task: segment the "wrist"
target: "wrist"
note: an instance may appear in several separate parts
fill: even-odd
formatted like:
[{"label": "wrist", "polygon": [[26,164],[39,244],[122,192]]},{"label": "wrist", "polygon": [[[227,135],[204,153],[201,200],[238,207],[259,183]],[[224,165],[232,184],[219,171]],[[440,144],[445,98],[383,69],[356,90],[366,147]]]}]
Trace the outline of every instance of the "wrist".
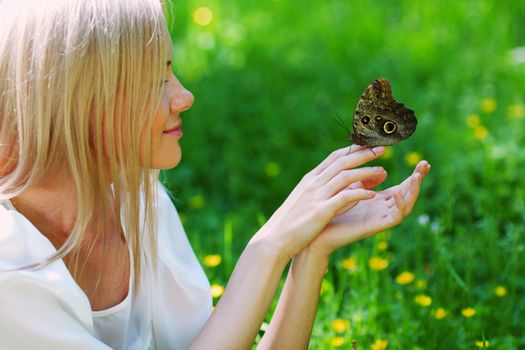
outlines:
[{"label": "wrist", "polygon": [[330,253],[323,249],[319,249],[319,248],[312,244],[305,248],[298,254],[294,257],[294,261],[301,262],[307,262],[310,264],[317,266],[324,271],[328,265],[330,257]]},{"label": "wrist", "polygon": [[266,263],[272,263],[276,266],[284,268],[288,262],[289,262],[290,258],[284,249],[277,243],[275,241],[265,237],[262,235],[256,234],[249,242],[245,250],[256,251],[258,256]]}]

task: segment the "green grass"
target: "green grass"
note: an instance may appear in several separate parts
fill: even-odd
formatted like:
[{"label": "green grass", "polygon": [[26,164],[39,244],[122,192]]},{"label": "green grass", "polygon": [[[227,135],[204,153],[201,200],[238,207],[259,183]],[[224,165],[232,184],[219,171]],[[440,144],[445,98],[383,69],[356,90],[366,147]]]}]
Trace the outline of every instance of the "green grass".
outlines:
[{"label": "green grass", "polygon": [[[391,157],[377,161],[390,173],[382,188],[398,183],[412,171],[405,158],[413,151],[433,164],[413,214],[400,226],[378,236],[341,249],[333,256],[325,280],[311,341],[311,349],[331,349],[333,338],[342,337],[346,349],[354,338],[360,349],[369,349],[377,339],[388,340],[388,349],[474,349],[477,341],[488,340],[492,349],[525,349],[523,321],[525,317],[525,236],[525,180],[525,63],[516,58],[516,48],[525,46],[525,1],[461,1],[445,0],[435,3],[412,0],[398,1],[199,1],[175,2],[175,18],[172,24],[175,74],[196,96],[195,106],[184,114],[183,162],[175,169],[162,173],[163,180],[176,195],[175,203],[185,219],[186,230],[198,257],[220,253],[223,263],[206,271],[211,282],[224,285],[245,244],[290,192],[299,179],[333,150],[348,145],[346,133],[332,120],[338,112],[349,124],[360,93],[375,77],[389,78],[395,97],[416,111],[418,127],[412,138],[391,148]],[[200,6],[209,6],[215,18],[208,26],[198,26],[193,19],[193,12]],[[397,284],[395,278],[403,271],[410,271],[427,286]],[[386,270],[371,270],[367,260],[375,255],[389,260]],[[336,319],[350,320],[350,329],[338,334],[330,325]],[[344,259],[355,257],[356,270],[350,271],[341,266]],[[431,297],[431,304],[425,308],[414,301],[421,294]],[[437,320],[433,312],[440,307],[448,312],[445,318]],[[460,311],[470,306],[477,314],[467,319]],[[498,298],[494,289],[500,285],[506,287],[506,295]],[[378,248],[380,241],[389,242],[385,251]]]}]

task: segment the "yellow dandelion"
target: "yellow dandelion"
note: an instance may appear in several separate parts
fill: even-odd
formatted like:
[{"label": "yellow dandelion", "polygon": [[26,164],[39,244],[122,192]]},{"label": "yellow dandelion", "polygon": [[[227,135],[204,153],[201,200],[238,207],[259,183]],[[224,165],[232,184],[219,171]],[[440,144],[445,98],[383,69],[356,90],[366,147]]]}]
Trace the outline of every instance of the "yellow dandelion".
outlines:
[{"label": "yellow dandelion", "polygon": [[423,294],[420,294],[415,297],[415,302],[421,306],[423,307],[427,307],[431,305],[432,301],[431,297]]},{"label": "yellow dandelion", "polygon": [[201,195],[194,195],[189,198],[188,206],[192,209],[199,209],[203,208],[205,204],[204,197]]},{"label": "yellow dandelion", "polygon": [[488,348],[490,346],[490,342],[486,340],[482,341],[476,341],[476,346],[479,348]]},{"label": "yellow dandelion", "polygon": [[345,343],[345,339],[342,337],[334,337],[331,341],[331,346],[335,348],[343,346]]},{"label": "yellow dandelion", "polygon": [[386,349],[388,345],[388,341],[386,340],[377,339],[371,346],[371,349],[374,350],[382,350]]},{"label": "yellow dandelion", "polygon": [[222,285],[216,284],[212,284],[211,287],[211,293],[213,298],[217,298],[221,296],[222,295],[224,291],[224,287]]},{"label": "yellow dandelion", "polygon": [[373,270],[383,270],[387,268],[389,264],[389,261],[386,259],[379,257],[371,257],[368,262],[369,263],[369,267]]},{"label": "yellow dandelion", "polygon": [[480,125],[474,128],[474,137],[477,139],[481,140],[485,140],[488,136],[488,129],[485,127]]},{"label": "yellow dandelion", "polygon": [[274,162],[268,162],[265,166],[265,172],[268,177],[276,177],[280,172],[280,165]]},{"label": "yellow dandelion", "polygon": [[334,329],[336,332],[341,333],[347,331],[350,327],[350,321],[345,319],[336,319],[331,323],[332,329]]},{"label": "yellow dandelion", "polygon": [[496,101],[492,98],[486,98],[482,100],[481,106],[481,110],[486,113],[493,113],[497,106]]},{"label": "yellow dandelion", "polygon": [[417,152],[411,152],[407,154],[405,158],[406,163],[411,166],[415,166],[418,162],[422,160],[422,156],[421,153]]},{"label": "yellow dandelion", "polygon": [[495,289],[494,291],[496,295],[496,296],[500,297],[500,298],[505,296],[507,294],[507,290],[506,287],[502,286],[503,285],[498,285]]},{"label": "yellow dandelion", "polygon": [[388,247],[388,242],[386,241],[382,241],[378,242],[377,246],[380,251],[385,251]]},{"label": "yellow dandelion", "polygon": [[480,119],[479,115],[475,114],[471,114],[467,116],[467,120],[466,121],[468,126],[472,128],[474,128],[480,125]]},{"label": "yellow dandelion", "polygon": [[417,288],[422,290],[427,288],[427,282],[425,280],[421,279],[417,279],[415,283],[417,287]]},{"label": "yellow dandelion", "polygon": [[509,118],[512,119],[525,119],[525,105],[523,104],[516,104],[508,107],[507,112]]},{"label": "yellow dandelion", "polygon": [[216,254],[212,255],[206,255],[203,262],[205,266],[210,267],[214,267],[218,266],[221,262],[222,261],[222,257],[220,255]]},{"label": "yellow dandelion", "polygon": [[473,308],[469,308],[471,307],[467,308],[466,308],[461,311],[462,315],[467,318],[471,318],[472,317],[476,314],[476,310]]},{"label": "yellow dandelion", "polygon": [[203,26],[207,26],[208,25],[212,22],[213,18],[213,13],[210,8],[206,7],[200,7],[195,10],[193,14],[193,18],[196,24]]},{"label": "yellow dandelion", "polygon": [[393,148],[391,147],[386,147],[385,146],[384,151],[382,158],[385,159],[391,159],[393,155]]},{"label": "yellow dandelion", "polygon": [[436,319],[440,320],[446,317],[448,313],[444,308],[439,308],[434,311],[433,315]]},{"label": "yellow dandelion", "polygon": [[342,262],[342,267],[347,270],[352,271],[356,269],[357,267],[357,259],[354,257],[349,257],[351,258],[344,259]]},{"label": "yellow dandelion", "polygon": [[411,283],[414,279],[415,278],[413,273],[406,271],[404,271],[396,277],[396,283],[400,284],[401,285],[406,285]]}]

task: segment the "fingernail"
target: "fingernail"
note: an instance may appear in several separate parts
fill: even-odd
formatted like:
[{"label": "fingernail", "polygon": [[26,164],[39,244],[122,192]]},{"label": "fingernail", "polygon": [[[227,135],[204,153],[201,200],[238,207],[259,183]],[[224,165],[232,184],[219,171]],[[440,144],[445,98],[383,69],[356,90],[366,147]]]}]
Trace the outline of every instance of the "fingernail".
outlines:
[{"label": "fingernail", "polygon": [[384,172],[384,168],[380,166],[377,166],[373,168],[374,171],[379,172]]},{"label": "fingernail", "polygon": [[368,197],[371,198],[375,197],[376,193],[372,191],[368,191]]},{"label": "fingernail", "polygon": [[371,150],[375,153],[378,153],[383,151],[384,149],[384,147],[382,146],[378,146],[376,147],[375,147]]}]

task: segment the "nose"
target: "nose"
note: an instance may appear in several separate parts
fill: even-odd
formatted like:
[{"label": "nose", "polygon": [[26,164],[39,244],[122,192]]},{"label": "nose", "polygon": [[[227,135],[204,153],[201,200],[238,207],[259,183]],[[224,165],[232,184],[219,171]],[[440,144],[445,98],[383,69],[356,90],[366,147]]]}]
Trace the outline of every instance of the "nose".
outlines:
[{"label": "nose", "polygon": [[173,98],[170,102],[170,112],[176,114],[188,110],[193,105],[194,101],[194,97],[192,93],[181,85],[180,84]]}]

